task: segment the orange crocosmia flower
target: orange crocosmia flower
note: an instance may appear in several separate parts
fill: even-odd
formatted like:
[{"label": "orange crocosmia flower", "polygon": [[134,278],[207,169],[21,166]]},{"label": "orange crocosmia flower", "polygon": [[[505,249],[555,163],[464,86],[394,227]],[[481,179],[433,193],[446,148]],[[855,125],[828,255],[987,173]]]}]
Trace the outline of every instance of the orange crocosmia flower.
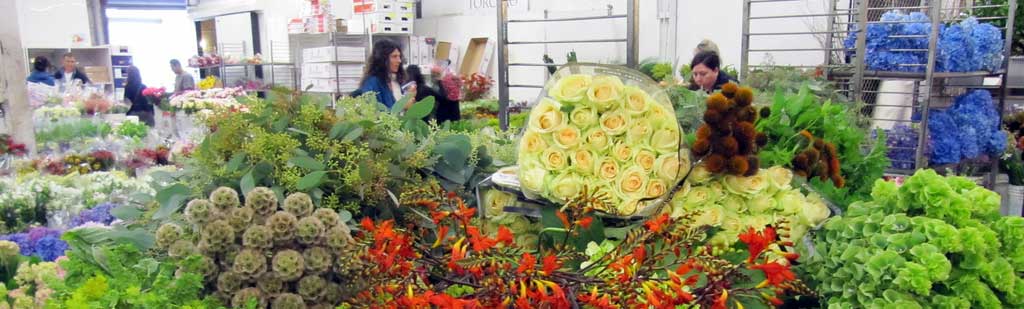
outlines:
[{"label": "orange crocosmia flower", "polygon": [[442,220],[446,218],[450,215],[450,212],[444,211],[432,211],[430,214],[434,224],[438,224]]},{"label": "orange crocosmia flower", "polygon": [[748,259],[748,263],[752,262],[773,242],[777,239],[774,229],[770,227],[766,227],[763,232],[758,232],[752,227],[750,227],[747,232],[739,235],[739,240],[746,244],[750,255]]},{"label": "orange crocosmia flower", "polygon": [[588,216],[578,220],[575,222],[584,229],[588,229],[591,225],[593,220],[593,218]]},{"label": "orange crocosmia flower", "polygon": [[497,237],[497,242],[503,243],[507,246],[511,246],[514,242],[514,235],[509,229],[504,226],[500,226],[498,230]]},{"label": "orange crocosmia flower", "polygon": [[535,267],[536,262],[536,258],[531,254],[527,252],[528,253],[524,253],[519,266],[517,269],[517,273],[522,274],[533,271]]},{"label": "orange crocosmia flower", "polygon": [[711,308],[714,309],[727,309],[727,305],[726,303],[728,299],[728,292],[727,290],[723,290],[721,295],[715,299],[715,300],[712,304]]},{"label": "orange crocosmia flower", "polygon": [[769,284],[776,286],[782,283],[794,280],[796,279],[795,274],[791,271],[789,267],[775,262],[750,266],[749,269],[758,269],[763,271]]},{"label": "orange crocosmia flower", "polygon": [[371,232],[373,232],[374,228],[374,223],[369,217],[365,217],[361,220],[360,224],[364,231]]},{"label": "orange crocosmia flower", "polygon": [[641,263],[645,260],[646,252],[645,247],[641,246],[640,246],[635,249],[634,250],[632,254],[637,263]]},{"label": "orange crocosmia flower", "polygon": [[449,230],[448,226],[444,225],[440,226],[437,232],[435,243],[434,242],[433,247],[437,247],[441,245],[441,244],[447,236]]},{"label": "orange crocosmia flower", "polygon": [[481,235],[478,227],[472,226],[467,227],[467,232],[469,235],[469,239],[473,247],[474,251],[479,252],[485,251],[490,249],[496,245],[497,241]]},{"label": "orange crocosmia flower", "polygon": [[565,213],[561,211],[556,211],[556,216],[560,219],[563,224],[564,228],[568,229],[570,227],[570,223]]},{"label": "orange crocosmia flower", "polygon": [[669,214],[662,214],[662,215],[654,219],[649,220],[644,223],[645,227],[652,233],[659,233],[669,221]]},{"label": "orange crocosmia flower", "polygon": [[414,203],[415,205],[427,208],[428,209],[432,210],[436,209],[439,205],[439,203],[435,201],[431,200],[423,199],[424,200],[419,200]]},{"label": "orange crocosmia flower", "polygon": [[776,297],[772,297],[767,300],[774,306],[779,306],[783,305],[783,301]]},{"label": "orange crocosmia flower", "polygon": [[551,275],[555,270],[559,269],[562,265],[560,261],[559,261],[555,255],[549,255],[543,258],[542,265],[542,273],[545,275]]}]

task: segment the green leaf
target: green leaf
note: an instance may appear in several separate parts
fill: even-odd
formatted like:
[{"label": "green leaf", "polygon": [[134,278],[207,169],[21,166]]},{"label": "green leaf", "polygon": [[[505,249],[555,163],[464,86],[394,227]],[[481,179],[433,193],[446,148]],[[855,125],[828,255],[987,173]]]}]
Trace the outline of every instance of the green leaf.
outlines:
[{"label": "green leaf", "polygon": [[442,158],[452,166],[464,166],[470,155],[470,151],[472,150],[472,144],[468,136],[459,134],[461,135],[452,135],[442,140],[435,149],[436,153],[442,156]]},{"label": "green leaf", "polygon": [[156,195],[156,200],[161,206],[159,210],[154,214],[153,218],[159,220],[165,218],[179,210],[191,193],[188,187],[180,183],[168,187],[160,191]]},{"label": "green leaf", "polygon": [[329,137],[333,139],[333,138],[337,138],[339,136],[344,132],[351,126],[351,123],[347,122],[339,122],[334,125],[329,132]]},{"label": "green leaf", "polygon": [[292,118],[288,116],[284,116],[273,123],[272,130],[275,132],[282,132],[287,128],[289,123],[291,119]]},{"label": "green leaf", "polygon": [[435,98],[432,96],[428,96],[422,100],[412,105],[406,113],[404,118],[409,119],[421,119],[429,115],[433,111],[435,103]]},{"label": "green leaf", "polygon": [[351,212],[343,209],[338,212],[340,217],[340,222],[347,222],[351,220],[353,216]]},{"label": "green leaf", "polygon": [[240,152],[233,155],[227,164],[226,168],[228,172],[232,172],[237,171],[246,160],[246,153]]},{"label": "green leaf", "polygon": [[317,171],[306,175],[299,180],[297,184],[297,189],[302,190],[306,190],[311,189],[318,186],[322,184],[323,180],[327,173],[326,171]]},{"label": "green leaf", "polygon": [[250,192],[255,186],[255,181],[252,170],[244,175],[240,181],[240,189],[243,194]]},{"label": "green leaf", "polygon": [[307,156],[298,156],[290,159],[289,162],[294,165],[308,170],[317,171],[323,170],[325,167],[323,163],[317,160]]},{"label": "green leaf", "polygon": [[128,221],[137,219],[142,216],[142,211],[136,207],[127,205],[121,205],[110,210],[110,214],[115,217],[122,220]]},{"label": "green leaf", "polygon": [[405,95],[394,103],[391,108],[390,113],[394,115],[399,115],[403,109],[404,107],[404,102],[408,102],[411,98],[408,94],[406,95]]},{"label": "green leaf", "polygon": [[343,142],[350,142],[355,140],[362,136],[362,135],[364,131],[363,127],[357,126],[354,127],[354,128],[346,133],[342,139]]}]

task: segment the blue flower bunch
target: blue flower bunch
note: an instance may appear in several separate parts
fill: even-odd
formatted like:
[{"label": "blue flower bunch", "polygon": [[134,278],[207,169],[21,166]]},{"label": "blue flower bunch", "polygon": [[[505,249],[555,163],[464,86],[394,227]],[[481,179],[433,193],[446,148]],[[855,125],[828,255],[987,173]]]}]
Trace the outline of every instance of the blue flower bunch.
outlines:
[{"label": "blue flower bunch", "polygon": [[[886,130],[887,143],[887,156],[892,163],[892,167],[898,169],[910,170],[915,168],[915,163],[916,151],[919,133],[918,130],[906,125],[900,124],[890,130]],[[878,133],[872,133],[873,135]]]},{"label": "blue flower bunch", "polygon": [[[926,67],[922,65],[915,66],[910,64],[927,64],[927,51],[902,51],[906,49],[928,49],[928,37],[899,37],[929,35],[931,28],[930,19],[926,14],[919,12],[904,14],[897,10],[884,13],[879,22],[867,25],[865,50],[866,54],[865,63],[869,69],[883,71],[924,72]],[[939,39],[937,43],[936,70],[942,72],[965,72],[983,70],[994,70],[998,68],[1002,59],[1003,37],[998,28],[986,23],[979,23],[976,18],[970,17],[956,24],[940,25]],[[848,53],[853,54],[850,50],[856,47],[857,32],[853,31],[844,42],[844,47],[848,49]]]},{"label": "blue flower bunch", "polygon": [[931,111],[928,123],[931,150],[930,163],[935,164],[944,164],[957,163],[964,159],[978,158],[984,155],[997,156],[1005,150],[1007,138],[1006,133],[1000,130],[999,116],[993,103],[991,94],[985,90],[974,90],[957,97],[952,107],[945,110],[935,109]]},{"label": "blue flower bunch", "polygon": [[0,240],[5,240],[13,242],[19,246],[21,255],[28,256],[35,256],[45,261],[53,261],[64,254],[69,245],[59,237],[64,233],[60,230],[41,227],[35,227],[24,233],[18,233],[0,236]]},{"label": "blue flower bunch", "polygon": [[93,208],[84,210],[72,219],[70,225],[71,228],[77,227],[90,222],[106,225],[108,225],[115,220],[115,217],[109,212],[118,205],[111,203],[103,203]]}]

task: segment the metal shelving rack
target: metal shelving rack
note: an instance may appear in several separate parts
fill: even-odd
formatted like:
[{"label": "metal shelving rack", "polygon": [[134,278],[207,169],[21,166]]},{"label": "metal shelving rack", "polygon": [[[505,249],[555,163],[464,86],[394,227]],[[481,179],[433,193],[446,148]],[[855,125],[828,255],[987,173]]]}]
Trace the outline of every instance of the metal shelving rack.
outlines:
[{"label": "metal shelving rack", "polygon": [[[613,14],[609,8],[609,14],[602,16],[596,16],[561,18],[527,19],[510,19],[508,15],[508,0],[499,0],[496,6],[498,19],[497,24],[498,77],[496,81],[498,89],[499,109],[499,122],[502,129],[507,130],[508,124],[509,88],[533,88],[542,89],[544,85],[514,85],[509,83],[509,66],[525,66],[544,67],[563,64],[531,63],[509,63],[509,47],[515,45],[558,44],[583,44],[606,43],[626,43],[626,49],[627,66],[636,68],[639,62],[638,58],[639,52],[638,38],[639,26],[638,18],[639,10],[639,0],[626,0],[626,14]],[[591,20],[603,20],[622,19],[626,19],[627,30],[625,38],[582,40],[519,41],[508,41],[508,24],[527,23],[542,23],[569,22]]]},{"label": "metal shelving rack", "polygon": [[[259,64],[240,63],[230,64],[223,63],[216,65],[197,68],[208,73],[214,73],[221,81],[224,87],[232,87],[238,81],[254,77],[263,79],[264,84],[269,85],[286,86],[297,88],[296,67],[290,60],[290,52],[286,43],[271,41],[269,54],[262,58],[264,62]],[[218,45],[218,55],[237,55],[243,59],[252,56],[247,52],[248,46],[246,40],[236,43],[222,43]],[[256,92],[263,92],[266,90],[260,90]]]},{"label": "metal shelving rack", "polygon": [[[329,63],[336,64],[364,64],[371,51],[371,46],[370,42],[371,38],[369,34],[347,34],[332,32],[327,33],[291,34],[289,38],[289,49],[291,53],[291,59],[296,65],[300,67],[297,71],[299,71],[296,81],[298,85],[297,89],[303,89],[308,85],[302,85],[303,75],[301,67],[304,62],[302,50],[310,48],[333,46],[363,47],[367,50],[363,61],[340,61],[336,52],[334,55],[334,61]],[[330,94],[334,97],[343,96],[356,89],[351,89],[343,88],[341,84],[342,78],[335,69],[335,87],[331,92],[313,91],[309,92]]]},{"label": "metal shelving rack", "polygon": [[[751,16],[759,3],[782,2],[796,0],[744,0],[741,76],[748,74],[751,69],[764,66],[749,64],[749,54],[759,52],[795,52],[818,51],[825,52],[822,65],[805,67],[822,69],[823,75],[836,83],[838,93],[864,105],[859,115],[872,122],[872,126],[879,127],[896,124],[905,124],[917,130],[917,145],[911,149],[902,149],[916,153],[911,169],[891,169],[887,172],[892,175],[908,175],[918,168],[928,167],[927,146],[929,141],[927,124],[929,109],[949,107],[955,97],[972,89],[987,89],[993,92],[993,98],[998,100],[997,110],[1005,113],[1005,102],[1010,90],[1006,86],[1010,46],[1013,32],[1012,25],[1017,4],[1014,0],[1002,5],[993,5],[984,0],[941,1],[937,0],[829,0],[827,13],[783,16]],[[979,18],[979,22],[990,22],[994,20],[1005,20],[1008,26],[1001,28],[1004,32],[1004,58],[1001,68],[991,72],[937,72],[935,67],[940,24],[960,21],[981,9],[999,8],[1006,5],[1010,15]],[[865,63],[866,37],[863,30],[870,24],[893,23],[880,21],[881,15],[892,10],[900,10],[905,13],[920,12],[927,14],[931,22],[929,35],[893,35],[891,39],[928,38],[929,48],[899,51],[926,54],[925,63],[907,63],[900,66],[924,67],[923,72],[888,72],[868,70]],[[789,33],[751,32],[751,20],[802,17],[828,17],[827,30]],[[804,49],[758,49],[750,47],[750,37],[770,36],[817,35],[824,37],[823,47]],[[901,81],[912,86],[910,91],[886,91],[882,81]],[[987,168],[986,186],[993,187],[998,171],[998,160],[993,160]],[[903,96],[907,102],[903,104],[883,104],[879,102],[879,96]],[[939,166],[959,171],[979,167],[974,163],[965,161],[959,164]],[[875,114],[878,110],[887,108],[904,112],[895,118],[885,118]],[[844,47],[844,41],[852,34],[857,34],[855,47],[851,49]],[[998,79],[998,84],[984,81]]]}]

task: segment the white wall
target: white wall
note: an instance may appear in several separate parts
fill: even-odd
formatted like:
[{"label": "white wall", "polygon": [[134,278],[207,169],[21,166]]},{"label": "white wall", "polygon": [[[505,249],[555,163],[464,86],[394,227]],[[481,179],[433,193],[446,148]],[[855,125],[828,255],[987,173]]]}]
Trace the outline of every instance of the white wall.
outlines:
[{"label": "white wall", "polygon": [[143,83],[150,87],[165,87],[170,90],[174,87],[175,76],[170,69],[169,59],[177,59],[187,64],[187,60],[196,53],[196,39],[193,22],[184,11],[160,10],[108,10],[107,14],[110,21],[108,25],[111,45],[127,45],[133,57],[134,66],[138,67],[143,78]]},{"label": "white wall", "polygon": [[[18,17],[23,48],[65,48],[75,46],[91,46],[91,38],[86,0],[0,0],[1,1],[17,1]],[[81,38],[81,42],[77,43],[73,42],[73,37],[77,35]]]}]

